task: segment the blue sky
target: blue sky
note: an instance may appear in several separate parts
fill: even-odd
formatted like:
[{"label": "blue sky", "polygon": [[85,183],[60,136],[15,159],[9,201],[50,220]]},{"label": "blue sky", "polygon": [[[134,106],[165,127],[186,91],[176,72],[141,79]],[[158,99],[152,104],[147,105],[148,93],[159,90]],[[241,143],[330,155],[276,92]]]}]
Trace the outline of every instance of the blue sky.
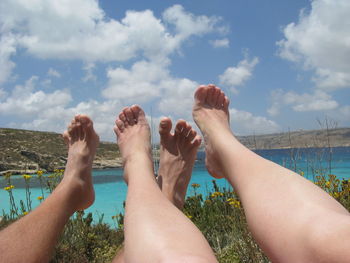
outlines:
[{"label": "blue sky", "polygon": [[103,140],[114,140],[112,128],[115,117],[124,106],[140,104],[156,123],[162,116],[169,116],[175,121],[180,118],[192,121],[191,114],[193,92],[199,84],[214,83],[223,88],[230,98],[231,125],[235,133],[241,135],[271,133],[292,130],[321,128],[317,120],[330,119],[340,127],[350,127],[350,41],[350,2],[346,0],[303,0],[289,1],[285,0],[159,1],[29,0],[2,0],[0,4],[0,127],[7,127],[62,132],[75,114],[82,113],[88,114],[93,118],[96,128]]}]

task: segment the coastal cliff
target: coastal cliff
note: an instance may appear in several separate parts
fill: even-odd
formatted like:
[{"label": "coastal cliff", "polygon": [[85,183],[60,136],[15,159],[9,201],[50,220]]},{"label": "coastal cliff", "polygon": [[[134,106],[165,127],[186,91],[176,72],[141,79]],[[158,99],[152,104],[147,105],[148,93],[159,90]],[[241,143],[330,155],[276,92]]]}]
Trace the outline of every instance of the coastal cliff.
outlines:
[{"label": "coastal cliff", "polygon": [[[54,133],[14,129],[0,128],[0,172],[9,171],[16,173],[31,173],[35,172],[39,169],[50,172],[58,168],[62,168],[65,166],[67,159],[67,148],[64,142],[61,134]],[[116,143],[106,142],[100,142],[93,165],[93,169],[99,169],[122,167],[122,161],[119,154],[119,150]]]},{"label": "coastal cliff", "polygon": [[[0,128],[0,174],[6,171],[10,171],[14,173],[33,173],[40,169],[50,172],[57,168],[63,168],[67,160],[67,149],[60,134],[49,132],[45,132],[4,128]],[[238,136],[239,140],[250,149],[270,149],[293,148],[326,147],[350,146],[350,128],[339,128],[337,129],[305,131],[297,131],[284,133],[250,136]],[[106,142],[101,142],[97,150],[96,156],[93,165],[93,169],[101,169],[121,167],[122,163],[120,156],[118,147],[116,143]]]}]

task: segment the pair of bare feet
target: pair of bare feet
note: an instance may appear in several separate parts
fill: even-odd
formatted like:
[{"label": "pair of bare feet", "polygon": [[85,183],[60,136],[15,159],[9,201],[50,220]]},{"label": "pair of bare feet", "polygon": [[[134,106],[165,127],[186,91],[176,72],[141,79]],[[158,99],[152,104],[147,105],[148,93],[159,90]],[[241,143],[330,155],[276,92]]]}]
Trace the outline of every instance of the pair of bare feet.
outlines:
[{"label": "pair of bare feet", "polygon": [[[174,133],[171,133],[172,124],[170,118],[163,118],[160,123],[159,128],[161,146],[160,153],[160,163],[158,183],[166,197],[179,208],[183,208],[187,187],[190,179],[198,148],[201,143],[201,138],[189,124],[182,120],[177,122]],[[87,115],[77,115],[72,121],[63,137],[69,148],[68,153],[68,160],[63,180],[60,187],[66,187],[70,189],[75,201],[76,210],[84,209],[90,206],[94,200],[94,193],[91,176],[91,167],[99,142],[99,138],[93,128],[93,123]],[[206,164],[208,171],[216,178],[226,177],[221,169],[220,161],[216,159],[215,148],[214,134],[218,131],[222,134],[231,133],[229,125],[229,114],[228,110],[229,100],[221,90],[213,85],[199,87],[195,94],[195,100],[193,108],[193,116],[196,123],[202,132],[204,137],[206,149]],[[150,129],[143,110],[139,106],[135,105],[123,109],[115,123],[114,130],[117,136],[118,143],[124,163],[132,162],[137,155],[147,155],[151,161]],[[125,182],[129,182],[129,174],[124,174]]]}]

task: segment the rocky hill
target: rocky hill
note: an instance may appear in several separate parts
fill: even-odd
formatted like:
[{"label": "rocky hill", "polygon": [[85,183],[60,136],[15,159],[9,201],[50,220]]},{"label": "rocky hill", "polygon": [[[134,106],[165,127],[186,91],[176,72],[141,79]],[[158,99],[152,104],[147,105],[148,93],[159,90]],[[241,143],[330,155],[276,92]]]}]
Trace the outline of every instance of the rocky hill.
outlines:
[{"label": "rocky hill", "polygon": [[245,145],[251,149],[270,149],[293,148],[307,148],[314,147],[318,148],[325,147],[329,147],[350,146],[350,128],[335,128],[337,129],[309,130],[295,131],[284,133],[269,134],[265,135],[251,136],[241,136],[237,138]]},{"label": "rocky hill", "polygon": [[[0,128],[0,173],[7,171],[11,171],[19,173],[25,173],[36,172],[38,168],[47,171],[53,171],[54,169],[64,167],[67,159],[67,150],[62,138],[61,134],[54,133],[14,129]],[[286,133],[271,134],[254,136],[239,136],[238,138],[243,144],[252,149],[267,149],[290,148],[325,147],[329,145],[333,147],[342,146],[350,146],[350,128],[340,128],[336,129],[305,131],[297,131]],[[121,161],[118,148],[115,143],[105,142],[101,142],[98,148],[94,164],[94,168],[112,168],[121,166]]]},{"label": "rocky hill", "polygon": [[[64,167],[67,159],[67,148],[63,141],[61,134],[54,133],[14,129],[0,128],[0,171],[11,171],[16,173],[34,172],[38,169],[42,169],[46,171],[53,171],[54,169]],[[102,168],[117,167],[121,165],[121,160],[119,157],[119,152],[118,147],[115,143],[101,142],[97,150],[96,157],[94,161],[94,168]]]}]

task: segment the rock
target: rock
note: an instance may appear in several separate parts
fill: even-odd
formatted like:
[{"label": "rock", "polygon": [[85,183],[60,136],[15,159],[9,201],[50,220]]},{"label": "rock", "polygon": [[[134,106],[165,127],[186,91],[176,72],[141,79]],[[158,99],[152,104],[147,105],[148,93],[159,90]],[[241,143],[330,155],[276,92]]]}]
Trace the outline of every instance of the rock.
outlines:
[{"label": "rock", "polygon": [[34,152],[23,150],[22,151],[21,149],[20,154],[33,161],[37,163],[39,163],[41,159],[39,154],[38,154]]}]

